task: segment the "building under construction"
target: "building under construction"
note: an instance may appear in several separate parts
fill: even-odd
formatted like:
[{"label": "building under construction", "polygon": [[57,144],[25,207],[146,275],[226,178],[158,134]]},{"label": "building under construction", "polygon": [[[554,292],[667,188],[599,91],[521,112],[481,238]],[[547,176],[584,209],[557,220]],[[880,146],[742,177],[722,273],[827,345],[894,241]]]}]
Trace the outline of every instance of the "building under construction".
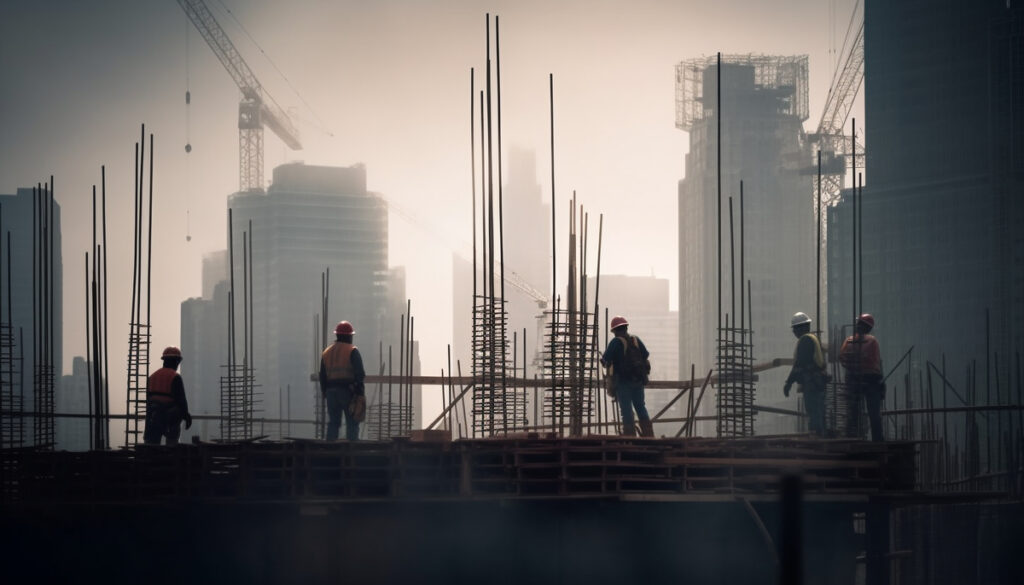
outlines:
[{"label": "building under construction", "polygon": [[[753,360],[792,355],[793,339],[788,329],[788,318],[796,311],[814,312],[815,263],[813,243],[816,239],[813,190],[801,170],[804,165],[805,135],[802,124],[808,117],[808,57],[804,56],[723,55],[690,59],[676,65],[676,127],[690,134],[685,178],[679,182],[679,327],[680,371],[688,371],[692,362],[699,373],[713,367],[749,368]],[[796,431],[793,418],[760,413],[755,424],[752,405],[783,406],[783,377],[771,372],[760,379],[756,398],[749,383],[738,373],[727,396],[720,393],[706,404],[724,401],[736,405],[736,415],[727,419],[727,428],[701,426],[701,434],[749,435],[754,431],[775,433]]]},{"label": "building under construction", "polygon": [[[528,358],[509,331],[500,189],[500,85],[490,79],[491,20],[488,16],[488,77],[479,101],[499,104],[493,121],[489,109],[472,110],[474,140],[474,253],[469,370],[435,377],[418,376],[412,303],[387,299],[386,240],[381,258],[380,228],[353,241],[335,232],[339,221],[387,218],[382,201],[366,191],[361,169],[315,169],[307,183],[289,175],[307,167],[284,166],[268,193],[246,191],[232,198],[227,268],[238,280],[209,294],[226,296],[209,334],[243,350],[221,362],[260,379],[264,400],[295,358],[292,375],[311,397],[316,357],[333,322],[354,312],[358,335],[378,342],[378,368],[367,358],[367,389],[387,389],[389,400],[368,413],[369,440],[350,442],[294,438],[291,424],[315,428],[316,410],[308,403],[303,413],[266,401],[263,413],[248,413],[248,434],[267,423],[288,439],[247,436],[161,447],[142,445],[79,452],[53,451],[52,444],[4,444],[0,450],[0,518],[5,582],[101,581],[107,583],[217,579],[261,583],[622,583],[1015,584],[1024,580],[1018,549],[1024,533],[1024,431],[1020,372],[994,366],[995,401],[970,370],[961,386],[943,366],[928,363],[927,373],[892,363],[896,375],[882,413],[887,441],[869,442],[847,421],[853,410],[834,410],[829,437],[756,432],[753,413],[776,415],[798,429],[802,413],[754,401],[753,390],[776,389],[794,341],[784,325],[786,292],[755,278],[753,248],[773,248],[757,215],[771,217],[765,187],[785,182],[751,162],[736,166],[736,179],[753,168],[748,191],[738,185],[734,216],[722,202],[706,157],[714,148],[691,151],[695,173],[679,187],[696,218],[739,229],[701,233],[693,272],[680,272],[697,290],[696,309],[717,316],[680,328],[680,339],[698,339],[709,363],[677,370],[679,379],[654,379],[647,388],[673,397],[654,418],[663,437],[619,437],[618,409],[604,391],[597,359],[607,330],[600,267],[603,221],[573,198],[558,206],[552,178],[552,249],[567,243],[565,257],[552,256],[551,302],[542,314],[539,367],[534,377],[525,375]],[[801,122],[801,59],[728,57],[680,71],[683,88],[702,72],[701,108],[681,117],[694,134],[716,135],[742,103],[770,109],[774,141]],[[16,370],[7,311],[0,362],[5,424],[31,420],[38,430],[72,416],[8,401]],[[412,388],[419,383],[444,389],[443,413],[424,429],[412,428]],[[358,244],[370,249],[355,266],[333,264],[323,255]],[[138,411],[112,415],[95,402],[88,420],[141,422]],[[371,316],[398,313],[397,360],[382,345],[396,327]],[[713,257],[725,282],[713,296],[697,279],[711,274]],[[235,424],[222,399],[218,413],[196,416],[197,423]],[[356,293],[336,285],[345,270],[364,278]],[[841,372],[832,352],[830,398],[841,396]],[[497,127],[497,164],[483,155],[491,137]],[[354,191],[328,192],[337,180],[356,182]],[[364,296],[357,305],[335,297],[340,290]],[[284,298],[298,308],[291,330]],[[760,347],[750,335],[784,339]],[[299,272],[278,269],[308,260]],[[718,261],[714,251],[738,250]],[[38,289],[41,271],[29,280]]]}]

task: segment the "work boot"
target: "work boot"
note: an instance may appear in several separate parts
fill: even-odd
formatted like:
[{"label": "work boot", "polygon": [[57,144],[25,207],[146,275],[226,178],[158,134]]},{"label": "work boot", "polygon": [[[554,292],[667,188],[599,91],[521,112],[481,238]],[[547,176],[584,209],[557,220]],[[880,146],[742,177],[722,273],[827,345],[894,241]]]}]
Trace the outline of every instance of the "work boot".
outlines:
[{"label": "work boot", "polygon": [[629,424],[623,423],[623,436],[636,436],[636,429],[635,425],[631,423]]},{"label": "work boot", "polygon": [[651,420],[647,419],[639,419],[640,433],[640,437],[649,437],[653,438],[654,436],[653,424]]}]

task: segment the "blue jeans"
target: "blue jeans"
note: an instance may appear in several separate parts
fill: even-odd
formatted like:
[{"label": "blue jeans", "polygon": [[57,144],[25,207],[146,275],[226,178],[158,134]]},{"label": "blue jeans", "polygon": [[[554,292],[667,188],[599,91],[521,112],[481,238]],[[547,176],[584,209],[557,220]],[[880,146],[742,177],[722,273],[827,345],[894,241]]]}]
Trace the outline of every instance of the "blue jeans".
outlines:
[{"label": "blue jeans", "polygon": [[633,428],[635,423],[633,410],[635,408],[637,416],[642,420],[649,420],[650,418],[645,405],[645,398],[643,381],[638,380],[633,381],[616,381],[616,397],[619,403],[622,419],[623,426],[626,428]]},{"label": "blue jeans", "polygon": [[825,390],[816,388],[812,389],[805,387],[803,394],[805,406],[808,417],[808,428],[810,432],[824,437],[825,429]]},{"label": "blue jeans", "polygon": [[334,440],[338,438],[341,422],[342,413],[344,413],[346,430],[346,439],[350,441],[358,441],[359,431],[359,423],[352,418],[348,411],[348,406],[354,394],[349,386],[343,387],[329,387],[325,390],[328,418],[326,440]]}]

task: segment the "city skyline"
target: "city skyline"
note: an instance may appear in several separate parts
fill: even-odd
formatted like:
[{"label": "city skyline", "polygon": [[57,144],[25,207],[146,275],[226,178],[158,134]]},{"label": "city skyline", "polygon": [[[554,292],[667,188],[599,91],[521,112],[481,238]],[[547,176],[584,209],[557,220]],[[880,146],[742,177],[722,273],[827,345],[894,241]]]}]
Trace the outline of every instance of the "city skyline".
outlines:
[{"label": "city skyline", "polygon": [[[831,48],[839,49],[852,5],[832,8],[808,1],[771,6],[737,1],[715,4],[652,2],[624,4],[463,2],[306,4],[284,10],[274,3],[212,3],[210,7],[270,92],[286,109],[294,106],[307,148],[290,153],[268,132],[265,171],[292,160],[339,166],[366,164],[368,188],[388,199],[392,226],[391,266],[404,266],[419,331],[451,331],[449,276],[451,252],[468,249],[470,236],[469,69],[474,66],[478,90],[484,82],[485,13],[500,16],[504,154],[516,147],[534,151],[544,201],[551,201],[548,74],[554,78],[556,223],[568,222],[567,200],[576,190],[580,204],[606,221],[601,273],[668,278],[673,305],[676,297],[675,183],[682,178],[687,135],[674,128],[674,65],[683,59],[715,53],[809,54],[811,126],[823,105],[833,59]],[[4,6],[0,27],[0,62],[5,72],[0,107],[10,131],[0,138],[0,192],[56,176],[57,198],[68,217],[87,217],[90,191],[105,163],[112,235],[110,265],[128,273],[131,150],[142,122],[156,134],[154,266],[170,269],[155,272],[153,342],[157,347],[179,342],[178,304],[201,293],[201,257],[224,247],[225,199],[238,188],[237,89],[174,3],[91,4],[58,3]],[[127,286],[111,272],[111,355],[125,355]],[[75,354],[83,322],[78,289],[65,290],[65,368]],[[88,222],[77,222],[65,228],[66,271],[79,271],[77,257],[88,248]],[[445,367],[444,335],[422,351],[425,372]],[[111,393],[123,391],[123,372],[111,368]],[[37,41],[36,30],[53,31],[45,44]],[[41,96],[30,97],[29,87],[47,88]]]}]

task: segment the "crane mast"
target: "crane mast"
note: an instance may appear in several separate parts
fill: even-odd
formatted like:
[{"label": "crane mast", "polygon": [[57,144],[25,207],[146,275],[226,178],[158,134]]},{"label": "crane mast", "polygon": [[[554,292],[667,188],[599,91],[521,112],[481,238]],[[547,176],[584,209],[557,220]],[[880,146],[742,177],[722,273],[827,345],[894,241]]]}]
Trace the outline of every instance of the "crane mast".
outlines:
[{"label": "crane mast", "polygon": [[[864,73],[864,31],[863,20],[861,19],[851,43],[846,47],[833,78],[826,103],[816,131],[809,136],[813,155],[819,149],[822,154],[822,204],[828,206],[833,205],[838,199],[846,170],[845,158],[850,154],[851,148],[849,138],[843,130],[863,81]],[[858,143],[854,163],[855,168],[864,168],[864,147]],[[855,5],[850,31],[856,20],[858,12]]]},{"label": "crane mast", "polygon": [[266,125],[292,150],[301,150],[302,146],[296,129],[288,116],[265,91],[261,84],[210,11],[203,0],[176,0],[179,5],[230,75],[241,92],[242,96],[239,106],[238,122],[239,134],[239,192],[258,191],[263,189],[263,130]]}]

